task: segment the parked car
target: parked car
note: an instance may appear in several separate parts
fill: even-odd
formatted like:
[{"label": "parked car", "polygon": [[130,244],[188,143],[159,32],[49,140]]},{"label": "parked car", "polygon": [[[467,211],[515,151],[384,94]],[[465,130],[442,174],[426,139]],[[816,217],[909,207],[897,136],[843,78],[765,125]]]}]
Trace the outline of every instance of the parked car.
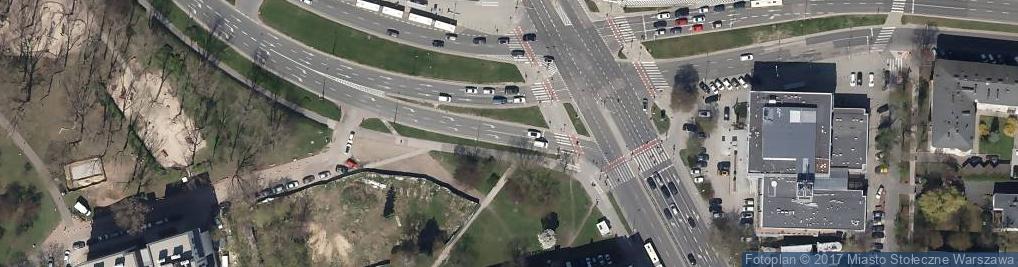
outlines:
[{"label": "parked car", "polygon": [[710,10],[710,6],[703,6],[698,9],[699,13],[708,13]]},{"label": "parked car", "polygon": [[524,50],[520,49],[515,49],[510,51],[510,55],[516,58],[521,58],[525,56],[526,54]]},{"label": "parked car", "polygon": [[723,119],[723,120],[728,121],[730,120],[730,107],[726,106],[725,108],[724,106]]},{"label": "parked car", "polygon": [[503,37],[499,37],[497,40],[499,44],[509,44],[511,39],[507,36],[501,36]]},{"label": "parked car", "polygon": [[476,45],[481,45],[486,44],[486,37],[482,37],[484,36],[480,37],[476,37],[472,39],[472,43]]},{"label": "parked car", "polygon": [[693,33],[694,32],[702,32],[703,30],[703,24],[696,24],[692,26]]},{"label": "parked car", "polygon": [[724,4],[719,4],[714,6],[713,11],[717,12],[721,12],[725,11],[725,7],[726,8]]},{"label": "parked car", "polygon": [[660,189],[662,196],[666,199],[672,198],[671,197],[672,195],[668,188],[665,186],[661,186]]},{"label": "parked car", "polygon": [[390,29],[392,28],[386,30],[386,34],[391,37],[395,37],[394,38],[399,36],[399,31],[394,29]]},{"label": "parked car", "polygon": [[745,1],[737,1],[732,4],[733,8],[738,9],[746,8],[747,6],[747,2]]},{"label": "parked car", "polygon": [[344,174],[348,172],[350,168],[342,164],[337,164],[335,168],[335,170],[337,173]]},{"label": "parked car", "polygon": [[544,55],[543,58],[544,62],[549,63],[550,63],[554,62],[555,58],[553,56],[549,55]]},{"label": "parked car", "polygon": [[870,87],[874,87],[875,85],[875,80],[874,73],[872,72],[870,72],[868,76],[869,80],[868,85]]},{"label": "parked car", "polygon": [[881,239],[885,237],[884,233],[882,232],[873,232],[872,235],[873,238],[877,239]]},{"label": "parked car", "polygon": [[452,41],[453,41],[457,40],[458,36],[457,34],[453,33],[446,33],[445,36],[446,39]]},{"label": "parked car", "polygon": [[451,95],[450,95],[446,93],[440,93],[438,96],[438,100],[441,102],[451,102],[452,98]]},{"label": "parked car", "polygon": [[668,31],[672,34],[680,34],[682,31],[682,27],[673,27]]},{"label": "parked car", "polygon": [[508,100],[505,96],[497,95],[492,97],[492,104],[496,104],[496,105],[509,103],[508,102]]},{"label": "parked car", "polygon": [[850,83],[849,83],[851,87],[855,87],[856,86],[855,73],[856,72],[851,72],[849,76],[848,77]]},{"label": "parked car", "polygon": [[720,28],[724,25],[723,24],[722,20],[717,20],[713,22],[712,23],[712,27],[715,29]]},{"label": "parked car", "polygon": [[655,30],[655,35],[658,36],[665,35],[667,32],[668,31],[664,28],[659,28]]},{"label": "parked car", "polygon": [[286,188],[287,190],[291,190],[295,188],[299,185],[299,182],[295,181],[290,181],[286,183]]},{"label": "parked car", "polygon": [[466,86],[465,89],[465,93],[471,94],[475,94],[478,93],[478,90],[476,86]]},{"label": "parked car", "polygon": [[698,129],[696,124],[692,123],[684,123],[682,126],[682,130],[690,132],[696,132],[697,130]]},{"label": "parked car", "polygon": [[443,40],[433,40],[432,42],[432,46],[437,47],[444,47],[445,43]]},{"label": "parked car", "polygon": [[656,21],[652,24],[654,28],[662,28],[667,26],[667,22],[663,20],[658,20],[660,21]]},{"label": "parked car", "polygon": [[494,94],[495,90],[495,88],[493,87],[483,87],[482,89],[482,93],[485,94]]},{"label": "parked car", "polygon": [[674,12],[674,16],[676,17],[679,17],[688,16],[690,11],[688,7],[683,7],[678,9]]},{"label": "parked car", "polygon": [[273,194],[278,194],[283,192],[285,188],[284,184],[277,184],[273,189]]},{"label": "parked car", "polygon": [[675,20],[676,25],[680,26],[684,26],[688,24],[688,18],[684,17],[683,17]]},{"label": "parked car", "polygon": [[642,108],[645,113],[648,109],[648,100],[647,98],[643,98],[642,101]]},{"label": "parked car", "polygon": [[75,249],[80,249],[85,247],[86,243],[83,241],[75,241],[74,243],[73,241],[72,248]]},{"label": "parked car", "polygon": [[740,56],[740,60],[743,61],[750,61],[754,59],[754,57],[752,53],[745,53]]},{"label": "parked car", "polygon": [[699,175],[701,173],[701,169],[699,168],[693,168],[690,170],[690,174],[695,175]]},{"label": "parked car", "polygon": [[330,177],[331,176],[331,172],[329,171],[323,171],[317,174],[320,179],[326,179]]},{"label": "parked car", "polygon": [[671,13],[669,12],[661,12],[657,14],[656,13],[656,18],[659,19],[666,19],[671,17]]},{"label": "parked car", "polygon": [[712,115],[710,110],[702,110],[698,111],[698,117],[705,118],[710,118],[711,116]]},{"label": "parked car", "polygon": [[884,225],[873,225],[872,227],[872,231],[877,232],[883,232],[884,230]]},{"label": "parked car", "polygon": [[313,181],[314,181],[315,177],[314,175],[308,175],[304,177],[303,176],[302,180],[305,184],[309,183]]},{"label": "parked car", "polygon": [[696,15],[698,16],[693,16],[693,22],[701,22],[705,21],[705,16],[703,15]]},{"label": "parked car", "polygon": [[533,143],[534,143],[534,146],[538,148],[547,148],[548,146],[548,140],[542,137],[540,138],[536,138]]}]

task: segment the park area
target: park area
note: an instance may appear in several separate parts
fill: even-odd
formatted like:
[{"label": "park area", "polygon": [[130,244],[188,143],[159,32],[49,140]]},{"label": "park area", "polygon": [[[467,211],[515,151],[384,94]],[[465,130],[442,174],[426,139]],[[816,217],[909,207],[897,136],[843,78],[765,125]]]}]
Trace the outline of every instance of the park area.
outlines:
[{"label": "park area", "polygon": [[[445,244],[479,205],[475,202],[457,195],[448,189],[428,180],[410,177],[381,175],[365,173],[309,188],[304,191],[255,206],[252,212],[234,212],[229,215],[233,236],[231,250],[242,266],[366,266],[389,260],[396,266],[429,266]],[[243,233],[248,231],[258,239],[252,240]]]},{"label": "park area", "polygon": [[667,38],[643,43],[652,56],[657,59],[682,57],[702,54],[788,38],[813,34],[841,29],[856,27],[878,25],[884,23],[886,15],[840,15],[816,18],[758,26],[697,34],[678,38]]},{"label": "park area", "polygon": [[34,256],[32,249],[33,244],[41,243],[56,226],[60,219],[52,200],[45,191],[45,185],[19,149],[14,144],[10,138],[5,135],[0,140],[0,243],[4,247],[0,251],[0,266],[20,266],[24,260]]},{"label": "park area", "polygon": [[523,167],[515,170],[504,187],[489,206],[484,210],[459,241],[450,256],[448,263],[452,266],[487,266],[508,261],[517,256],[540,250],[538,235],[545,229],[553,229],[557,240],[556,244],[564,247],[579,246],[601,238],[597,232],[595,224],[602,216],[590,200],[580,183],[561,172],[537,167]]},{"label": "park area", "polygon": [[979,154],[997,155],[1001,160],[1010,160],[1012,153],[1015,133],[1018,128],[1018,119],[1011,117],[1006,118],[990,116],[980,116],[978,128],[979,132]]}]

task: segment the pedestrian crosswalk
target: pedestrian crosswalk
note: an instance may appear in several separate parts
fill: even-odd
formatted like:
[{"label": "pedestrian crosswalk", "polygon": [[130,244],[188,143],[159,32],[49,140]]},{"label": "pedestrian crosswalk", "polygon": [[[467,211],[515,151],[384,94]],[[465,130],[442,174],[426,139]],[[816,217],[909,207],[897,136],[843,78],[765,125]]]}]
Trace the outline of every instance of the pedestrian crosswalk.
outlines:
[{"label": "pedestrian crosswalk", "polygon": [[891,12],[895,12],[902,13],[904,12],[907,1],[908,0],[893,0],[892,4],[891,5]]},{"label": "pedestrian crosswalk", "polygon": [[886,49],[892,38],[896,27],[883,27],[877,34],[872,43],[871,50],[880,51]]},{"label": "pedestrian crosswalk", "polygon": [[645,62],[640,62],[641,67],[643,68],[653,88],[658,92],[660,92],[670,87],[667,81],[654,61],[647,61]]},{"label": "pedestrian crosswalk", "polygon": [[909,55],[908,51],[895,51],[891,53],[893,57],[887,59],[886,65],[888,70],[893,73],[897,73],[903,69],[907,67],[905,58]]}]

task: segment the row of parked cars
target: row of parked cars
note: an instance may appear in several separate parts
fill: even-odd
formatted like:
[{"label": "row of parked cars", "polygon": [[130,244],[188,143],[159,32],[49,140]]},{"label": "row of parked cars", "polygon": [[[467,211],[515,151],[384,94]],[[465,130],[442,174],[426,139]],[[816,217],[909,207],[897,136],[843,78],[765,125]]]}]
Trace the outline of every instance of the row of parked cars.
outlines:
[{"label": "row of parked cars", "polygon": [[[656,28],[655,35],[663,35],[667,33],[676,34],[682,33],[682,28],[692,23],[694,24],[690,27],[693,32],[700,32],[704,30],[704,23],[706,20],[706,14],[712,11],[717,12],[723,12],[727,9],[725,4],[720,4],[713,6],[702,6],[697,11],[701,14],[690,16],[690,9],[687,7],[680,8],[672,12],[660,12],[654,17],[659,20],[653,23],[653,27]],[[746,1],[737,1],[732,4],[733,8],[738,9],[747,7]],[[716,20],[711,23],[712,28],[716,29],[723,27],[723,20]],[[674,13],[675,20],[672,28],[668,29],[668,19],[672,18]]]},{"label": "row of parked cars", "polygon": [[[526,103],[526,97],[521,94],[520,87],[515,85],[506,85],[501,91],[506,95],[495,95],[497,89],[494,87],[486,86],[482,87],[474,86],[465,86],[463,91],[467,94],[479,94],[492,95],[492,104],[522,103]],[[451,94],[445,93],[439,93],[438,98],[439,102],[451,102],[452,98]]]},{"label": "row of parked cars", "polygon": [[[313,183],[317,180],[325,180],[332,177],[332,172],[328,170],[325,170],[315,174],[305,176],[299,181],[284,177],[280,183],[260,191],[256,194],[256,198],[260,198],[272,196],[297,189],[300,185]],[[335,172],[339,174],[346,174],[350,170],[359,167],[358,163],[353,159],[351,158],[346,160],[343,164],[337,164],[335,167]]]},{"label": "row of parked cars", "polygon": [[751,78],[750,74],[743,74],[730,77],[717,78],[712,81],[704,80],[699,82],[699,87],[704,93],[711,94],[717,94],[722,91],[734,90],[740,88],[749,88]]}]

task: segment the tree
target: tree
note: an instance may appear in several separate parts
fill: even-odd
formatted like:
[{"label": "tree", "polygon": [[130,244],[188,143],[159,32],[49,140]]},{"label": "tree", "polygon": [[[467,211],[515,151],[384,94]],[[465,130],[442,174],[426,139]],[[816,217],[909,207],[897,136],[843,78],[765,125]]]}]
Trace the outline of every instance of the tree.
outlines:
[{"label": "tree", "polygon": [[968,203],[966,198],[953,187],[946,187],[928,191],[920,196],[918,202],[919,209],[928,222],[934,225],[938,225],[948,221],[964,206]]},{"label": "tree", "polygon": [[386,200],[384,204],[382,217],[386,218],[390,218],[394,215],[395,211],[395,200],[396,196],[394,187],[390,186],[387,192],[386,196]]},{"label": "tree", "polygon": [[967,250],[973,246],[973,243],[970,236],[968,232],[952,232],[948,237],[947,244],[952,248],[961,251]]},{"label": "tree", "polygon": [[699,92],[697,89],[697,83],[701,80],[697,69],[690,64],[686,64],[679,67],[674,77],[674,83],[671,94],[671,109],[679,111],[689,111],[696,106],[697,101],[699,98]]},{"label": "tree", "polygon": [[140,200],[138,196],[130,196],[116,203],[110,208],[114,216],[114,223],[122,229],[133,235],[141,232],[146,220],[146,216],[151,210],[151,208]]},{"label": "tree", "polygon": [[928,248],[934,250],[941,248],[944,244],[942,234],[938,231],[934,231],[930,230],[928,234],[926,239]]},{"label": "tree", "polygon": [[542,249],[550,249],[554,247],[557,243],[557,239],[555,231],[551,229],[546,229],[538,234],[537,238]]},{"label": "tree", "polygon": [[1016,132],[1017,130],[1018,132],[1018,118],[1014,117],[1008,117],[1002,130],[1005,135],[1009,137],[1014,137]]}]

